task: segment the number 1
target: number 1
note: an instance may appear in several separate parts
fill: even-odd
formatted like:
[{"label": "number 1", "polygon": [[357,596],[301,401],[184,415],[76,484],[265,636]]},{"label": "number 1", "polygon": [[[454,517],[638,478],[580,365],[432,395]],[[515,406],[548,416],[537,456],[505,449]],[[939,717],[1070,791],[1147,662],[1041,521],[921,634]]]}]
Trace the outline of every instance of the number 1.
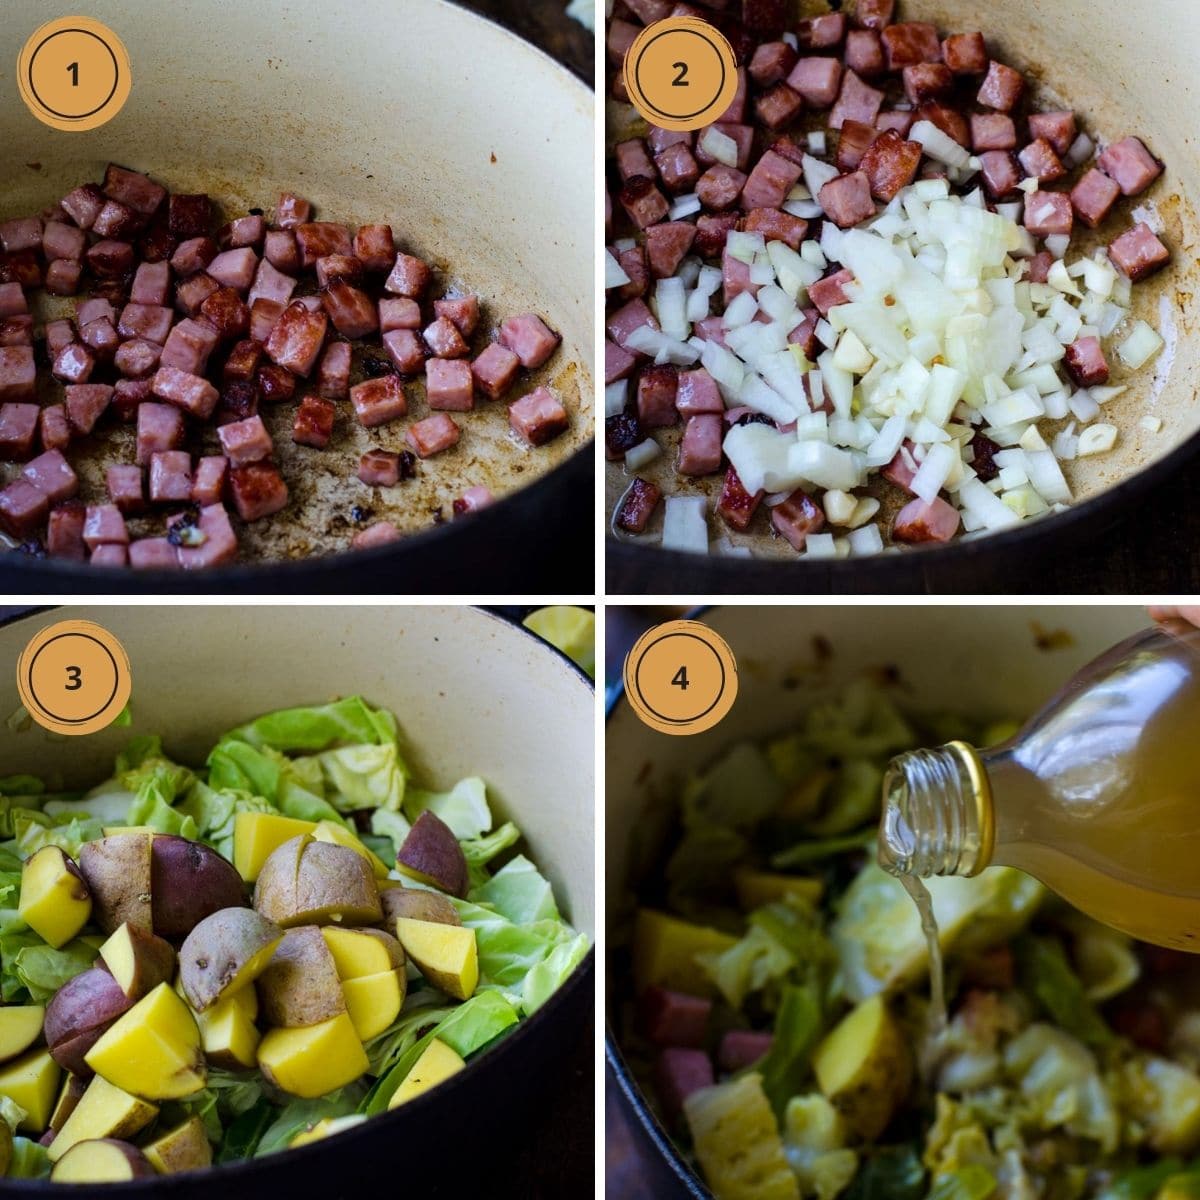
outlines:
[{"label": "number 1", "polygon": [[79,65],[76,61],[67,65],[66,70],[72,74],[72,87],[79,87]]}]

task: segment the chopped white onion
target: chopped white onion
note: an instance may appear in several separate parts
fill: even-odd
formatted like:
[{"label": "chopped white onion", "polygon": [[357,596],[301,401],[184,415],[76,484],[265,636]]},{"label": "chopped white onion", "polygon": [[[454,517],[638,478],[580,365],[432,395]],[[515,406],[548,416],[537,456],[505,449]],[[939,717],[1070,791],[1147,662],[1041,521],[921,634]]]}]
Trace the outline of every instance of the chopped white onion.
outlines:
[{"label": "chopped white onion", "polygon": [[731,168],[736,168],[738,164],[738,143],[731,137],[713,125],[709,125],[702,133],[698,142],[699,148],[716,162]]},{"label": "chopped white onion", "polygon": [[1106,453],[1113,449],[1117,441],[1118,431],[1115,425],[1102,423],[1091,426],[1080,434],[1078,444],[1078,455],[1082,457]]},{"label": "chopped white onion", "polygon": [[633,471],[639,470],[659,456],[662,451],[658,442],[652,438],[648,438],[626,451],[625,462],[627,468]]},{"label": "chopped white onion", "polygon": [[669,211],[669,219],[673,221],[680,220],[700,212],[703,207],[700,198],[694,194],[676,197]]},{"label": "chopped white onion", "polygon": [[1134,370],[1139,369],[1160,353],[1165,345],[1163,338],[1149,325],[1144,321],[1137,321],[1128,338],[1118,347],[1117,353],[1124,366]]},{"label": "chopped white onion", "polygon": [[807,136],[807,143],[809,152],[813,155],[819,157],[824,156],[827,152],[827,137],[825,131],[821,130],[815,130],[809,132]]},{"label": "chopped white onion", "polygon": [[883,552],[884,545],[878,525],[872,523],[853,530],[847,536],[852,556],[869,556]]},{"label": "chopped white onion", "polygon": [[971,164],[971,157],[966,150],[930,121],[922,120],[914,124],[909,135],[910,140],[918,142],[930,158],[945,165],[961,169],[968,169]]},{"label": "chopped white onion", "polygon": [[704,497],[682,496],[668,496],[665,501],[662,543],[664,548],[699,554],[708,554],[708,537],[706,503]]},{"label": "chopped white onion", "polygon": [[836,166],[822,161],[809,154],[805,154],[802,159],[802,167],[805,184],[810,194],[815,200],[819,200],[819,193],[826,184],[839,177],[840,172]]},{"label": "chopped white onion", "polygon": [[1091,138],[1085,133],[1081,132],[1073,142],[1063,160],[1070,169],[1074,169],[1090,159],[1094,152],[1095,146]]},{"label": "chopped white onion", "polygon": [[605,417],[609,418],[621,414],[626,407],[629,383],[628,379],[622,379],[606,386],[605,391]]},{"label": "chopped white onion", "polygon": [[610,251],[605,252],[605,290],[623,286],[630,282],[630,278]]}]

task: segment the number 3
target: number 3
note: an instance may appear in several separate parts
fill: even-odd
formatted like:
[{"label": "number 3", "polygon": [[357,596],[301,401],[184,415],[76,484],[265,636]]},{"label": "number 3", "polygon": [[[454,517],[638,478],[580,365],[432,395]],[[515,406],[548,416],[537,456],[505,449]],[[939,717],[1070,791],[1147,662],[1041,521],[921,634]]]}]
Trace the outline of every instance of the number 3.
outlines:
[{"label": "number 3", "polygon": [[75,666],[67,666],[66,668],[68,679],[65,689],[69,691],[79,690],[82,686],[81,669]]},{"label": "number 3", "polygon": [[678,74],[672,82],[672,86],[690,86],[689,82],[686,77],[688,70],[688,64],[684,62],[677,62],[672,64],[673,69],[677,70]]}]

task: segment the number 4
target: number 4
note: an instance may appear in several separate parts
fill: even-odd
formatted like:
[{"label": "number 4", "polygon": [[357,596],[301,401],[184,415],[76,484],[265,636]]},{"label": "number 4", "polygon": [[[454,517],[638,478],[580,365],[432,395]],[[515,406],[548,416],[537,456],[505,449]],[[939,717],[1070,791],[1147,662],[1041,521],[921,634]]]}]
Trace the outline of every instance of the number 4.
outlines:
[{"label": "number 4", "polygon": [[686,691],[689,685],[686,666],[681,666],[672,679],[671,684],[678,687],[682,690]]}]

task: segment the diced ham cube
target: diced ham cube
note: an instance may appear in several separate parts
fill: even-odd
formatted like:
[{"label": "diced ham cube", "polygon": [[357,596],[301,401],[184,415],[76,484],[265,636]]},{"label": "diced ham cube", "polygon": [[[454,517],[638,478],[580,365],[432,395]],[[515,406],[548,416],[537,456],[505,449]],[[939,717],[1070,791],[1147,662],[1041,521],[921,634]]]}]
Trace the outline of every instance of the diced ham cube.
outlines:
[{"label": "diced ham cube", "polygon": [[15,281],[0,284],[0,319],[18,315],[24,315],[29,313],[28,304],[21,285]]},{"label": "diced ham cube", "polygon": [[842,229],[850,228],[875,215],[875,205],[872,198],[870,181],[866,173],[860,170],[848,175],[844,175],[830,181],[821,188],[819,201],[828,218]]},{"label": "diced ham cube", "polygon": [[106,485],[111,502],[125,515],[136,514],[144,511],[146,504],[144,492],[143,472],[141,467],[132,465],[111,465],[106,470]]},{"label": "diced ham cube", "polygon": [[0,490],[0,528],[14,538],[23,539],[35,531],[46,518],[49,508],[49,502],[47,496],[23,478],[18,478]]},{"label": "diced ham cube", "polygon": [[750,77],[759,88],[766,88],[786,78],[797,60],[797,52],[787,42],[781,41],[761,43],[756,49],[748,67]]},{"label": "diced ham cube", "polygon": [[266,353],[275,363],[304,378],[308,377],[315,365],[323,345],[328,325],[328,319],[324,311],[314,312],[299,303],[292,303],[286,308],[271,332],[265,346]]},{"label": "diced ham cube", "polygon": [[941,63],[920,63],[903,68],[903,81],[906,94],[911,104],[916,106],[931,100],[943,99],[950,95],[954,86],[954,76],[948,67]]},{"label": "diced ham cube", "polygon": [[622,206],[630,219],[639,230],[644,230],[668,216],[669,204],[651,177],[634,176],[624,182],[618,197]]},{"label": "diced ham cube", "polygon": [[[734,166],[740,171],[744,171],[748,168],[750,156],[753,147],[754,127],[745,125],[723,124],[713,124],[712,128],[722,133],[734,141],[737,155]],[[706,167],[714,165],[716,161],[699,141],[693,151],[696,162]],[[703,137],[703,130],[699,136]]]},{"label": "diced ham cube", "polygon": [[964,115],[957,110],[937,101],[928,101],[914,111],[914,121],[928,120],[964,148],[970,147],[970,128]]},{"label": "diced ham cube", "polygon": [[890,24],[894,16],[895,0],[858,0],[853,15],[855,22],[864,28],[880,31],[886,26]]},{"label": "diced ham cube", "polygon": [[279,271],[291,275],[300,271],[300,257],[294,233],[289,230],[270,230],[264,236],[264,255],[266,260]]},{"label": "diced ham cube", "polygon": [[265,299],[282,303],[286,305],[290,300],[297,282],[295,278],[278,270],[269,259],[265,258],[258,263],[247,301],[251,308],[258,299]]},{"label": "diced ham cube", "polygon": [[470,411],[474,406],[472,366],[463,360],[434,359],[428,360],[426,367],[427,400],[431,409],[446,411]]},{"label": "diced ham cube", "polygon": [[881,472],[884,478],[911,494],[912,490],[912,482],[920,466],[913,455],[914,443],[906,440],[892,460]]},{"label": "diced ham cube", "polygon": [[454,420],[444,413],[438,413],[412,425],[405,434],[405,441],[420,458],[424,459],[448,449],[459,441],[460,431]]},{"label": "diced ham cube", "polygon": [[381,333],[387,333],[395,329],[417,330],[421,327],[422,317],[419,303],[409,298],[383,298],[378,301],[378,328]]},{"label": "diced ham cube", "polygon": [[366,293],[341,277],[329,282],[321,291],[321,301],[325,311],[339,333],[348,338],[359,338],[375,332],[379,327],[379,316],[375,304]]},{"label": "diced ham cube", "polygon": [[33,340],[32,332],[33,328],[33,318],[31,314],[20,314],[12,316],[0,318],[0,346],[32,346]]},{"label": "diced ham cube", "polygon": [[0,282],[19,282],[24,288],[34,288],[42,285],[42,270],[39,257],[35,252],[26,250],[7,254],[0,254]]},{"label": "diced ham cube", "polygon": [[223,425],[217,431],[222,449],[230,464],[234,468],[270,457],[273,450],[272,440],[260,416],[255,415],[243,420]]},{"label": "diced ham cube", "polygon": [[1147,190],[1163,171],[1163,166],[1150,152],[1138,137],[1129,137],[1107,147],[1099,156],[1098,167],[1117,183],[1125,196],[1136,196]]},{"label": "diced ham cube", "polygon": [[1071,111],[1052,111],[1031,114],[1028,119],[1030,134],[1033,139],[1042,139],[1051,145],[1058,156],[1066,155],[1077,136],[1077,123],[1075,113]]},{"label": "diced ham cube", "polygon": [[349,234],[345,227],[332,222],[304,222],[295,227],[295,234],[302,267],[312,267],[319,258],[332,254],[353,255],[353,245]]},{"label": "diced ham cube", "polygon": [[[719,215],[706,214],[697,219],[694,249],[696,253],[705,258],[719,257],[723,253],[729,232],[737,228],[737,214],[727,213]],[[730,203],[736,199],[745,181],[744,176]]]},{"label": "diced ham cube", "polygon": [[978,104],[1002,112],[1011,112],[1019,102],[1025,90],[1025,80],[1021,73],[1006,65],[992,60],[989,65],[987,74],[977,96]]},{"label": "diced ham cube", "polygon": [[204,378],[176,367],[160,366],[151,381],[151,389],[156,396],[169,401],[190,414],[202,419],[210,418],[219,398],[216,388]]},{"label": "diced ham cube", "polygon": [[631,533],[642,533],[655,509],[662,499],[661,490],[655,485],[639,477],[635,477],[622,500],[615,519],[617,526]]},{"label": "diced ham cube", "polygon": [[252,340],[247,339],[237,342],[230,351],[223,368],[222,377],[224,381],[248,381],[254,378],[261,359],[262,348]]},{"label": "diced ham cube", "polygon": [[643,139],[637,138],[618,143],[615,151],[618,172],[622,181],[637,177],[652,178],[654,171],[653,162]]},{"label": "diced ham cube", "polygon": [[811,56],[800,58],[788,74],[786,81],[789,88],[800,95],[811,108],[828,109],[835,101],[842,82],[843,64],[835,57]]},{"label": "diced ham cube", "polygon": [[731,207],[737,200],[747,182],[747,176],[738,169],[718,164],[711,167],[700,177],[696,187],[696,193],[706,209],[721,210]]},{"label": "diced ham cube", "polygon": [[843,269],[818,281],[809,288],[809,299],[823,317],[827,317],[831,309],[850,301],[844,290],[845,285],[852,283],[854,279],[853,273],[847,269]]},{"label": "diced ham cube", "polygon": [[124,545],[113,543],[102,543],[94,548],[91,552],[88,565],[95,567],[127,567],[130,563],[128,548]]},{"label": "diced ham cube", "polygon": [[659,1046],[700,1047],[706,1042],[713,1005],[710,999],[653,986],[644,991],[638,1002],[638,1022],[643,1035],[653,1044]]},{"label": "diced ham cube", "polygon": [[36,393],[36,365],[32,348],[26,345],[0,346],[0,402],[28,400],[33,399]]},{"label": "diced ham cube", "polygon": [[942,43],[942,58],[948,68],[956,75],[982,75],[988,69],[989,59],[983,34],[979,32],[949,35]]},{"label": "diced ham cube", "polygon": [[528,313],[506,319],[500,327],[500,341],[515,353],[525,368],[534,369],[540,367],[551,357],[561,340],[560,335],[550,330],[540,317],[532,313]]},{"label": "diced ham cube", "polygon": [[509,406],[509,419],[512,429],[532,446],[541,446],[554,439],[568,428],[569,418],[561,402],[548,388],[541,387]]},{"label": "diced ham cube", "polygon": [[104,238],[114,238],[122,241],[130,240],[144,224],[144,218],[125,205],[113,200],[108,200],[95,220],[92,233]]},{"label": "diced ham cube", "polygon": [[867,176],[872,196],[880,202],[887,203],[894,199],[900,190],[912,183],[916,176],[922,154],[922,148],[919,143],[905,140],[895,131],[888,131],[881,134],[865,153],[861,163],[861,169]]},{"label": "diced ham cube", "polygon": [[1039,138],[1024,148],[1017,156],[1026,175],[1038,179],[1040,183],[1056,182],[1068,172],[1049,142]]},{"label": "diced ham cube", "polygon": [[364,278],[366,273],[362,262],[354,256],[330,255],[318,259],[315,265],[318,287],[322,288],[334,280],[341,279],[354,283],[360,283]]},{"label": "diced ham cube", "polygon": [[54,377],[66,383],[85,383],[90,377],[95,365],[95,357],[87,346],[80,342],[75,342],[64,347],[55,358],[51,369]]},{"label": "diced ham cube", "polygon": [[1017,143],[1016,125],[1009,115],[998,113],[972,114],[970,119],[972,148],[976,154],[988,151],[1011,151],[1016,149]]},{"label": "diced ham cube", "polygon": [[802,174],[802,168],[781,155],[776,150],[770,149],[759,159],[742,189],[741,198],[742,207],[747,211],[756,208],[779,208]]},{"label": "diced ham cube", "polygon": [[1097,168],[1090,168],[1071,191],[1070,197],[1075,213],[1087,227],[1096,228],[1107,218],[1121,194],[1119,185]]},{"label": "diced ham cube", "polygon": [[140,570],[170,570],[179,568],[178,548],[166,537],[146,537],[131,542],[127,549],[128,563],[132,568]]},{"label": "diced ham cube", "polygon": [[209,358],[219,339],[217,332],[208,322],[186,318],[171,329],[161,352],[160,367],[173,368],[200,377],[205,373]]},{"label": "diced ham cube", "polygon": [[68,501],[53,508],[49,514],[46,538],[46,547],[49,557],[81,562],[87,560],[87,549],[83,539],[83,532],[85,520],[85,507],[80,501]]},{"label": "diced ham cube", "polygon": [[256,377],[258,391],[264,403],[280,403],[291,399],[295,391],[296,379],[288,369],[269,363],[259,367]]},{"label": "diced ham cube", "polygon": [[224,456],[212,455],[201,457],[197,462],[193,477],[191,501],[206,506],[220,503],[223,496],[228,475],[229,462]]},{"label": "diced ham cube", "polygon": [[102,187],[105,195],[122,203],[144,215],[151,215],[157,210],[167,195],[166,189],[143,174],[110,163],[107,167]]},{"label": "diced ham cube", "polygon": [[265,344],[283,313],[285,307],[283,303],[265,298],[259,298],[250,305],[250,340],[260,344]]},{"label": "diced ham cube", "polygon": [[[636,364],[635,356],[610,340],[605,339],[605,381],[606,385],[628,377]],[[478,386],[488,394],[490,398],[498,398],[489,390],[484,388],[481,377],[480,364],[484,357],[492,347],[488,347],[476,360],[472,368]],[[514,379],[519,368],[519,360],[504,347],[499,347],[509,356],[511,363],[511,378]],[[490,364],[485,364],[484,371],[489,371]]]},{"label": "diced ham cube", "polygon": [[165,307],[168,301],[171,274],[169,263],[164,261],[154,263],[144,262],[140,264],[135,273],[130,294],[131,302],[142,306]]},{"label": "diced ham cube", "polygon": [[415,332],[407,329],[397,329],[384,334],[382,338],[384,349],[396,370],[403,375],[410,376],[419,374],[422,370],[426,359],[426,352],[423,343]]},{"label": "diced ham cube", "polygon": [[285,192],[280,195],[276,208],[275,223],[280,229],[290,230],[303,223],[308,222],[312,209],[310,202],[289,192]]},{"label": "diced ham cube", "polygon": [[708,371],[702,368],[679,372],[674,402],[678,413],[686,419],[704,414],[724,414],[724,404],[716,383]]},{"label": "diced ham cube", "polygon": [[319,449],[325,449],[328,445],[332,435],[336,414],[336,407],[332,401],[318,396],[306,395],[302,400],[294,417],[292,438],[294,443],[305,445]]},{"label": "diced ham cube", "polygon": [[638,420],[644,428],[668,427],[674,425],[678,419],[676,404],[678,391],[679,373],[676,367],[665,365],[645,368],[639,379],[637,397]]},{"label": "diced ham cube", "polygon": [[1074,217],[1070,198],[1066,193],[1037,191],[1026,197],[1024,212],[1024,225],[1029,232],[1038,237],[1072,233]]},{"label": "diced ham cube", "polygon": [[114,389],[108,384],[84,384],[82,385],[68,385],[65,389],[65,408],[71,428],[78,435],[90,434],[100,418],[110,405]]},{"label": "diced ham cube", "polygon": [[206,265],[207,273],[221,285],[232,289],[240,293],[245,293],[255,283],[259,260],[252,247],[240,247],[221,252]]},{"label": "diced ham cube", "polygon": [[1048,273],[1056,261],[1053,255],[1048,251],[1042,251],[1027,261],[1028,272],[1027,276],[1030,282],[1037,283],[1046,283],[1048,279]]},{"label": "diced ham cube", "polygon": [[204,272],[199,272],[179,282],[176,288],[175,308],[190,316],[195,316],[199,311],[204,301],[219,289],[218,283]]},{"label": "diced ham cube", "polygon": [[94,549],[97,545],[106,543],[129,544],[129,536],[124,519],[119,509],[113,504],[87,506],[83,535],[84,540],[90,549]]},{"label": "diced ham cube", "polygon": [[469,349],[457,327],[448,318],[439,317],[424,330],[423,336],[425,342],[436,358],[446,359],[459,358],[467,354]]},{"label": "diced ham cube", "polygon": [[182,540],[178,550],[178,563],[183,570],[205,569],[235,561],[237,555],[238,543],[227,512],[220,503],[212,503],[201,508],[195,527],[203,539],[197,546]]},{"label": "diced ham cube", "polygon": [[263,216],[253,214],[233,219],[221,232],[218,239],[220,245],[224,248],[257,247],[264,242],[266,231],[266,222]]},{"label": "diced ham cube", "polygon": [[631,333],[638,328],[648,326],[655,330],[659,329],[658,322],[644,302],[639,299],[630,302],[618,310],[608,315],[606,319],[606,327],[609,335],[616,344],[623,346]]},{"label": "diced ham cube", "polygon": [[848,120],[843,124],[838,141],[836,155],[836,166],[841,173],[848,173],[858,169],[864,154],[880,134],[874,125],[865,125],[857,121]]},{"label": "diced ham cube", "polygon": [[369,429],[407,414],[407,401],[402,381],[395,374],[362,381],[350,389],[350,400],[360,424]]},{"label": "diced ham cube", "polygon": [[[435,316],[447,318],[456,326],[464,338],[469,338],[475,333],[480,317],[479,297],[473,295],[457,297],[445,297],[434,302]],[[392,303],[405,303],[401,300]]]},{"label": "diced ham cube", "polygon": [[873,78],[883,73],[885,69],[885,57],[881,39],[878,33],[872,30],[850,30],[847,36],[844,59],[846,67],[864,78]]},{"label": "diced ham cube", "polygon": [[774,1040],[772,1033],[738,1029],[731,1029],[724,1034],[718,1048],[717,1056],[718,1064],[722,1070],[731,1073],[740,1071],[757,1063],[770,1051]]},{"label": "diced ham cube", "polygon": [[761,232],[767,242],[781,241],[794,250],[798,249],[808,230],[808,223],[804,220],[775,209],[755,209],[748,212],[742,224],[746,232]]},{"label": "diced ham cube", "polygon": [[1086,388],[1106,384],[1110,377],[1110,370],[1099,339],[1094,336],[1079,339],[1066,348],[1065,365],[1071,377],[1079,387]]},{"label": "diced ham cube", "polygon": [[86,244],[85,234],[82,230],[61,222],[51,221],[46,224],[43,232],[42,247],[44,255],[48,262],[59,260],[81,261]]},{"label": "diced ham cube", "polygon": [[398,485],[400,477],[400,459],[397,453],[372,448],[361,456],[357,474],[360,481],[368,486],[391,487]]},{"label": "diced ham cube", "polygon": [[39,216],[13,219],[0,223],[0,243],[7,254],[28,250],[37,250],[42,248],[43,225]]},{"label": "diced ham cube", "polygon": [[825,522],[823,510],[803,490],[797,490],[784,501],[772,509],[771,516],[773,526],[796,551],[803,551],[808,534],[818,533],[823,529]]},{"label": "diced ham cube", "polygon": [[330,342],[322,356],[318,370],[317,389],[319,395],[330,400],[344,399],[348,394],[352,357],[351,348],[349,342]]},{"label": "diced ham cube", "polygon": [[217,256],[217,246],[213,240],[204,236],[187,240],[179,244],[171,257],[170,264],[175,274],[182,279],[205,269]]},{"label": "diced ham cube", "polygon": [[288,501],[288,489],[277,467],[272,463],[264,461],[230,469],[229,485],[237,511],[242,520],[251,522],[273,514],[285,507]]},{"label": "diced ham cube", "polygon": [[154,453],[180,448],[183,444],[185,432],[183,415],[178,409],[170,405],[147,401],[142,403],[137,410],[137,445],[136,462],[142,466],[148,466]]},{"label": "diced ham cube", "polygon": [[646,234],[646,248],[650,269],[656,278],[667,278],[673,275],[692,246],[695,235],[695,226],[686,222],[665,222],[652,227]]},{"label": "diced ham cube", "polygon": [[118,324],[118,332],[123,339],[141,338],[162,345],[166,342],[171,328],[174,313],[169,307],[130,302],[122,308]]},{"label": "diced ham cube", "polygon": [[178,240],[170,234],[168,225],[161,215],[152,221],[150,228],[139,238],[138,249],[144,261],[153,263],[169,261],[177,247]]},{"label": "diced ham cube", "polygon": [[250,327],[250,310],[238,292],[228,287],[221,287],[205,299],[200,307],[200,316],[214,329],[219,340],[227,341],[244,337]]},{"label": "diced ham cube", "polygon": [[[488,345],[470,366],[475,385],[484,395],[493,400],[500,399],[514,383],[520,370],[520,361],[516,354],[505,345],[497,342]],[[613,349],[625,354],[618,346]]]},{"label": "diced ham cube", "polygon": [[0,460],[13,461],[23,461],[29,458],[33,451],[35,437],[38,427],[40,410],[36,404],[8,402],[0,404]]},{"label": "diced ham cube", "polygon": [[712,1085],[715,1080],[712,1062],[705,1050],[680,1047],[667,1047],[660,1052],[654,1068],[654,1089],[668,1122],[672,1124],[678,1121],[682,1113],[684,1102],[694,1093]]},{"label": "diced ham cube", "polygon": [[479,511],[495,503],[495,498],[489,489],[483,486],[474,486],[467,489],[461,498],[455,499],[453,503],[453,514],[456,519],[469,513]]},{"label": "diced ham cube", "polygon": [[359,227],[353,239],[353,254],[361,260],[368,271],[375,272],[389,271],[393,264],[396,253],[392,228],[386,224],[367,224]]},{"label": "diced ham cube", "polygon": [[743,532],[748,526],[764,495],[762,491],[752,495],[746,491],[735,469],[731,465],[726,472],[720,497],[715,510],[731,528]]},{"label": "diced ham cube", "polygon": [[432,279],[432,272],[428,265],[417,257],[401,252],[396,255],[394,264],[384,286],[386,291],[393,294],[420,300],[427,289]]},{"label": "diced ham cube", "polygon": [[152,502],[190,501],[193,487],[190,456],[185,450],[172,450],[152,454],[149,475],[149,495]]},{"label": "diced ham cube", "polygon": [[844,74],[836,102],[830,114],[829,126],[840,130],[847,120],[856,120],[867,125],[874,125],[878,117],[885,94],[866,83],[853,70],[847,70]]},{"label": "diced ham cube", "polygon": [[677,468],[680,475],[701,476],[716,473],[720,468],[722,456],[723,420],[722,415],[706,413],[688,418],[680,448]]},{"label": "diced ham cube", "polygon": [[756,115],[760,123],[770,130],[779,130],[791,124],[799,114],[804,105],[803,97],[784,82],[780,82],[756,98],[755,105]]},{"label": "diced ham cube", "polygon": [[61,206],[80,228],[86,230],[91,229],[105,202],[105,195],[96,184],[86,184],[73,189],[61,202]]},{"label": "diced ham cube", "polygon": [[958,511],[938,496],[930,504],[916,498],[897,514],[893,525],[892,536],[894,540],[912,544],[931,542],[945,543],[951,540],[959,529],[960,517]]},{"label": "diced ham cube", "polygon": [[150,378],[136,380],[126,379],[119,380],[115,386],[109,409],[119,421],[127,423],[135,420],[139,405],[151,398]]},{"label": "diced ham cube", "polygon": [[1170,252],[1145,222],[1141,222],[1114,241],[1108,248],[1110,260],[1132,281],[1137,282],[1156,272],[1170,261]]},{"label": "diced ham cube", "polygon": [[400,540],[403,534],[390,522],[380,521],[374,523],[366,529],[356,533],[352,539],[352,546],[356,549],[367,549],[385,545]]},{"label": "diced ham cube", "polygon": [[[1012,195],[1017,189],[1021,179],[1021,172],[1014,155],[1007,151],[987,151],[979,156],[984,184],[990,199],[999,200]],[[1028,214],[1028,200],[1025,207]]]},{"label": "diced ham cube", "polygon": [[881,36],[887,58],[888,70],[895,71],[914,64],[940,62],[942,55],[941,43],[935,25],[921,22],[909,22],[891,25],[882,30]]},{"label": "diced ham cube", "polygon": [[38,432],[41,445],[46,450],[56,449],[61,451],[69,444],[71,433],[69,423],[64,405],[54,405],[40,409],[38,420]]},{"label": "diced ham cube", "polygon": [[78,490],[79,484],[77,476],[59,450],[54,449],[46,451],[26,464],[21,471],[24,477],[47,496],[53,505],[73,497]]},{"label": "diced ham cube", "polygon": [[846,36],[848,22],[844,13],[833,12],[801,20],[797,32],[797,37],[800,45],[807,48],[827,49],[839,46]]},{"label": "diced ham cube", "polygon": [[686,145],[676,144],[661,152],[654,160],[655,167],[664,186],[672,195],[691,190],[700,174],[700,168],[695,157]]},{"label": "diced ham cube", "polygon": [[79,262],[65,259],[58,259],[48,265],[44,285],[45,289],[50,295],[69,296],[77,294],[82,273],[82,267]]},{"label": "diced ham cube", "polygon": [[52,358],[65,346],[76,340],[75,328],[69,320],[60,319],[48,322],[45,328],[45,336],[48,352]]}]

